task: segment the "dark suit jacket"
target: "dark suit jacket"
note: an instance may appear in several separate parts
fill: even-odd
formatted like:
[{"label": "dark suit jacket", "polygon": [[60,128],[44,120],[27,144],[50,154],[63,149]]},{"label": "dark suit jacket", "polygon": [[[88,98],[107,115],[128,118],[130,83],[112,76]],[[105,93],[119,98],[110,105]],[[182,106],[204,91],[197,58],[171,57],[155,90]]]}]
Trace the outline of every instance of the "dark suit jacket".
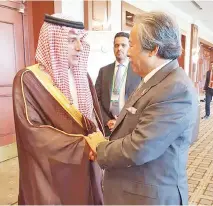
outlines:
[{"label": "dark suit jacket", "polygon": [[209,92],[213,94],[213,89],[208,87],[210,82],[210,71],[208,70],[206,74],[206,79],[204,89],[206,92]]},{"label": "dark suit jacket", "polygon": [[[114,118],[110,111],[110,102],[113,76],[114,74],[115,62],[113,63],[108,65],[101,68],[98,75],[95,86],[98,98],[100,105],[104,123],[105,126],[110,119],[114,119]],[[131,94],[139,84],[141,80],[141,77],[134,73],[131,68],[130,64],[129,63],[125,88],[125,100],[127,100]],[[109,130],[104,132],[109,133]],[[105,129],[107,130],[106,126]]]},{"label": "dark suit jacket", "polygon": [[[102,169],[105,169],[104,182],[104,203],[107,205],[135,205],[179,205],[188,203],[188,184],[186,171],[189,147],[191,143],[195,140],[198,134],[199,121],[198,95],[191,80],[179,66],[176,59],[162,68],[136,91],[127,101],[118,118],[115,126],[110,137],[111,141],[100,143],[97,148],[97,160]],[[134,112],[129,108],[135,107]]]}]

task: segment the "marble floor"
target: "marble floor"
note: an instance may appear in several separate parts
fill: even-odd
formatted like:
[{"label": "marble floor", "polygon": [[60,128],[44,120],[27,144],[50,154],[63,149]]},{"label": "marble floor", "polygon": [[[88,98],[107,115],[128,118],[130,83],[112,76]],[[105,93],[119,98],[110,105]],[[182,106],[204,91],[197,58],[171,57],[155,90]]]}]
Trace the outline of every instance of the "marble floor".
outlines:
[{"label": "marble floor", "polygon": [[[213,115],[207,120],[201,120],[200,125],[199,139],[190,147],[188,166],[187,170],[188,174],[189,192],[189,204],[196,205],[213,205]],[[17,157],[16,157],[0,163],[0,205],[12,205],[17,204],[18,188],[18,175],[19,171],[18,166],[18,161]],[[201,116],[205,115],[204,114],[204,104],[205,103],[201,102]],[[211,109],[213,112],[213,104]]]},{"label": "marble floor", "polygon": [[18,189],[18,180],[19,172],[18,165],[18,161],[17,157],[8,160],[1,163],[0,164],[0,204],[3,205],[12,205],[17,203]]},{"label": "marble floor", "polygon": [[[187,170],[188,174],[189,194],[189,202],[194,205],[213,205],[213,114],[209,119],[205,120],[201,120],[200,124],[199,137],[197,141],[191,146],[189,154],[188,166]],[[205,102],[201,102],[201,116],[203,116],[205,112],[204,107]],[[211,111],[213,111],[213,105],[211,105]]]}]

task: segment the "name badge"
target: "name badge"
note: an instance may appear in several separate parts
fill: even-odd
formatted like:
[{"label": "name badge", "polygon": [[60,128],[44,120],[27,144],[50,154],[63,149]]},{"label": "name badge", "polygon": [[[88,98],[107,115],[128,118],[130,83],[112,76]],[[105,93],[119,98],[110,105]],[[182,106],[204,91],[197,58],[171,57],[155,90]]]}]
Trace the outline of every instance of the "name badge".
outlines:
[{"label": "name badge", "polygon": [[111,101],[111,106],[114,107],[119,108],[119,102],[117,101]]},{"label": "name badge", "polygon": [[119,100],[119,94],[112,92],[111,98],[111,102],[118,102]]}]

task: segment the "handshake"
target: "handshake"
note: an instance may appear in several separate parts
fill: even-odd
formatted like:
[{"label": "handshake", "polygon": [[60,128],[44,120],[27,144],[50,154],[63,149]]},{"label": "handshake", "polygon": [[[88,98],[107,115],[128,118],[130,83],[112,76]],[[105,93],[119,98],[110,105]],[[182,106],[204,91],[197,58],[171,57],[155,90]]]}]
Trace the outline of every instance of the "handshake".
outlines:
[{"label": "handshake", "polygon": [[84,137],[91,149],[89,156],[89,159],[95,161],[96,159],[97,153],[96,149],[97,147],[100,143],[108,141],[108,140],[105,139],[103,135],[100,131],[96,132],[95,132],[87,136],[84,136]]}]

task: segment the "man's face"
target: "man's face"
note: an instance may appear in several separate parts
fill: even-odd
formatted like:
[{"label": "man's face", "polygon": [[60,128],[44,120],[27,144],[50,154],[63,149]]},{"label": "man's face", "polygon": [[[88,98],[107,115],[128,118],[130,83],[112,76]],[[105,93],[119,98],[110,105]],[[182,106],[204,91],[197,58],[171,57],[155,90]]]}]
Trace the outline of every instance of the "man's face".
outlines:
[{"label": "man's face", "polygon": [[128,52],[128,56],[131,63],[132,68],[135,73],[142,77],[146,76],[149,72],[149,61],[148,63],[149,57],[149,52],[141,49],[141,45],[138,34],[138,29],[137,25],[135,25],[132,30],[130,34],[130,40],[129,38],[130,46]]},{"label": "man's face", "polygon": [[121,61],[125,61],[125,60],[127,57],[127,52],[129,48],[129,42],[128,38],[124,37],[116,37],[114,41],[114,52],[116,59],[119,63]]},{"label": "man's face", "polygon": [[78,64],[78,60],[79,60],[80,53],[82,50],[82,44],[78,35],[77,34],[69,33],[68,40],[68,59],[69,65],[70,67],[75,66]]}]

